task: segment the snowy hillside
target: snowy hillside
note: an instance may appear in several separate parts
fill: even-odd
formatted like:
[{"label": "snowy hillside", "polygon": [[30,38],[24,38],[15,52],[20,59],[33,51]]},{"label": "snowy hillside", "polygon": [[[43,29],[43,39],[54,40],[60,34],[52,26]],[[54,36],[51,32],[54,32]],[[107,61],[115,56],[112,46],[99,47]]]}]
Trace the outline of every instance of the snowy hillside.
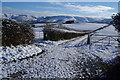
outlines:
[{"label": "snowy hillside", "polygon": [[34,16],[22,15],[17,15],[7,14],[3,14],[3,20],[4,18],[7,19],[5,18],[18,21],[23,22],[36,22],[37,18]]},{"label": "snowy hillside", "polygon": [[5,18],[12,19],[17,21],[21,21],[24,22],[22,21],[29,22],[56,22],[54,23],[59,22],[65,23],[67,21],[72,20],[76,22],[87,22],[92,23],[90,22],[95,23],[108,23],[113,19],[109,18],[97,18],[93,17],[95,18],[91,17],[84,17],[70,16],[53,16],[39,17],[34,16],[22,15],[17,15],[7,14],[3,14],[3,18]]}]

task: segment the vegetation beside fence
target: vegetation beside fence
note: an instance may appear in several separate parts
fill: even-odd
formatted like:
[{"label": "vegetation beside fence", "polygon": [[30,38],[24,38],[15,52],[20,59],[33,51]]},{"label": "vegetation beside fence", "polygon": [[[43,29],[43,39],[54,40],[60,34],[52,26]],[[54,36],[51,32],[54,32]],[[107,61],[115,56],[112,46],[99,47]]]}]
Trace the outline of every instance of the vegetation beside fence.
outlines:
[{"label": "vegetation beside fence", "polygon": [[85,33],[78,33],[66,32],[57,30],[50,28],[44,28],[43,33],[44,31],[44,40],[50,40],[55,41],[68,39],[75,38],[76,37],[85,35]]},{"label": "vegetation beside fence", "polygon": [[22,44],[32,44],[34,39],[34,34],[33,33],[32,26],[30,24],[26,23],[21,23],[19,22],[18,24],[18,22],[6,19],[2,21],[2,27],[3,25],[2,30],[2,45],[5,46],[9,46],[14,45],[14,46]]},{"label": "vegetation beside fence", "polygon": [[[71,39],[77,37],[83,36],[88,33],[85,32],[84,34],[81,30],[81,34],[80,31],[78,34],[76,30],[76,34],[75,32],[69,32],[63,30],[68,30],[69,29],[65,27],[61,24],[58,24],[58,26],[54,26],[56,25],[50,23],[46,23],[46,25],[45,25],[43,30],[44,38],[42,39],[47,40],[57,41],[62,40]],[[62,30],[64,31],[60,30],[58,29],[64,29]],[[74,31],[73,29],[72,31]]]}]

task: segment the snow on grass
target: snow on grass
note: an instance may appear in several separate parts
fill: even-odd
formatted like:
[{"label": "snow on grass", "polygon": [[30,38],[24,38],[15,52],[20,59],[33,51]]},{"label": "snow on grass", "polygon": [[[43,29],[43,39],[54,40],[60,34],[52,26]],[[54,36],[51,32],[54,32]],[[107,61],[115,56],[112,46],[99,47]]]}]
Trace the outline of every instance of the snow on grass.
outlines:
[{"label": "snow on grass", "polygon": [[65,26],[69,28],[75,29],[78,30],[94,30],[101,27],[107,25],[105,24],[93,23],[78,23],[76,24],[62,24]]},{"label": "snow on grass", "polygon": [[75,47],[81,52],[82,52],[87,55],[94,59],[97,58],[101,59],[102,61],[106,63],[111,62],[111,60],[118,56],[120,56],[119,51],[118,42],[116,41],[115,40],[113,45],[113,42],[111,45],[110,43],[104,44],[104,43],[106,41],[108,42],[109,40],[106,39],[101,42],[104,42],[100,44],[99,43],[87,44],[87,35],[86,35],[82,37],[77,39],[74,41],[68,43],[63,46],[66,48],[70,48]]},{"label": "snow on grass", "polygon": [[0,47],[0,63],[4,62],[8,62],[14,60],[16,60],[31,56],[34,54],[36,54],[42,52],[41,48],[38,47],[34,45],[28,45],[22,46],[24,45],[19,45],[15,47],[14,46],[8,47]]},{"label": "snow on grass", "polygon": [[42,24],[36,23],[38,24],[32,24],[36,27],[45,26],[45,23],[40,23]]},{"label": "snow on grass", "polygon": [[[65,61],[69,59],[69,57],[68,53],[69,49],[67,49],[67,51],[63,49],[65,48],[54,46],[55,45],[50,45],[49,47],[49,45],[45,48],[49,51],[46,52],[47,54],[41,58],[41,56],[39,56],[26,60],[25,60],[18,62],[14,63],[2,64],[4,65],[3,68],[4,73],[2,73],[0,74],[4,76],[2,77],[7,77],[9,73],[10,74],[15,73],[15,72],[24,70],[28,73],[25,75],[23,75],[23,78],[39,77],[44,78],[55,78],[60,77],[58,78],[62,77],[60,78],[65,77],[63,78],[67,77],[66,78],[72,77],[70,73],[72,73],[71,70],[71,62],[68,61],[68,62]],[[75,53],[73,49],[72,52]],[[48,48],[50,49],[47,49]]]},{"label": "snow on grass", "polygon": [[[65,27],[67,27],[67,28],[75,29],[75,30],[94,30],[104,26],[108,24],[101,24],[101,23],[77,23],[77,24],[63,24]],[[115,31],[115,28],[112,25],[102,30],[98,31],[99,34],[105,34],[105,35],[118,35],[117,31]],[[35,39],[43,39],[43,27],[33,28],[34,31],[34,34],[35,34]],[[66,32],[74,32],[77,33],[76,31],[72,31],[72,30],[57,29],[62,31],[66,31]],[[81,31],[80,33],[82,33]],[[78,32],[79,33],[79,32]]]},{"label": "snow on grass", "polygon": [[[42,46],[42,47],[45,51],[44,55],[40,55],[36,56],[33,58],[26,59],[24,60],[6,64],[0,64],[1,67],[2,65],[2,71],[5,73],[0,73],[0,77],[1,76],[4,78],[9,76],[9,74],[12,74],[17,72],[20,71],[26,72],[26,74],[17,77],[26,78],[65,78],[75,78],[76,76],[79,78],[90,78],[95,76],[96,75],[100,75],[103,71],[104,65],[102,64],[110,62],[111,60],[117,56],[120,56],[119,53],[118,49],[114,46],[110,45],[106,45],[102,44],[101,46],[92,45],[88,45],[86,44],[87,38],[87,34],[86,36],[70,39],[72,40],[56,41],[43,41],[39,43],[35,43],[35,45]],[[14,47],[12,48],[16,50],[14,51],[12,51],[8,46],[8,50],[5,52],[3,48],[4,47],[0,47],[1,50],[0,51],[7,53],[7,52],[11,52],[16,53],[20,48],[20,50],[22,49],[21,55],[23,51],[25,54],[26,52],[25,56],[33,53],[35,52],[33,51],[38,52],[42,50],[40,48],[35,46],[31,48],[29,47],[20,46],[16,48]],[[15,54],[14,56],[18,57],[19,59],[19,55]],[[39,28],[36,28],[36,33],[38,29],[39,31]],[[6,58],[10,59],[9,57]],[[42,31],[41,28],[40,31]],[[101,64],[98,64],[99,63]],[[106,68],[106,65],[105,66]]]},{"label": "snow on grass", "polygon": [[81,47],[81,48],[83,52],[84,53],[88,55],[92,58],[98,58],[102,60],[102,61],[106,63],[110,63],[112,60],[113,59],[118,56],[120,56],[119,51],[119,49],[114,46],[110,45],[103,45],[103,44],[99,46],[95,45],[85,45]]},{"label": "snow on grass", "polygon": [[[27,74],[20,76],[23,78],[32,78],[30,77],[39,78],[37,77],[44,78],[73,78],[77,76],[75,75],[80,75],[77,77],[86,78],[89,73],[89,77],[96,75],[100,75],[102,71],[102,69],[97,69],[103,65],[99,64],[99,66],[95,66],[97,62],[95,64],[94,61],[98,61],[97,60],[96,56],[92,55],[93,54],[90,50],[89,46],[79,46],[81,41],[85,41],[83,40],[87,37],[83,37],[81,38],[73,39],[66,42],[60,43],[61,45],[58,44],[58,46],[55,42],[51,41],[42,43],[36,43],[38,44],[42,44],[47,45],[44,47],[46,51],[43,56],[40,55],[33,58],[30,58],[26,60],[15,62],[17,63],[13,63],[3,64],[4,65],[3,68],[4,73],[2,73],[3,77],[7,77],[9,75],[7,74],[12,74],[19,71],[25,71],[26,73]],[[99,55],[104,55],[104,54],[100,53],[102,54],[97,53],[99,54],[98,56],[99,58]],[[108,56],[110,54],[106,55],[104,56]],[[84,67],[86,66],[84,65],[90,65],[88,66]],[[101,59],[102,56],[100,56]],[[76,69],[77,67],[77,71]],[[76,45],[78,46],[75,46]],[[86,71],[83,71],[84,70]]]},{"label": "snow on grass", "polygon": [[[68,33],[82,33],[82,32],[74,31],[74,30],[60,29],[60,28],[51,28],[55,30],[57,30],[62,32],[68,32]],[[84,32],[83,33],[84,33]]]},{"label": "snow on grass", "polygon": [[[30,78],[34,77],[35,78],[40,78],[38,77],[43,78],[74,78],[76,75],[77,71],[74,70],[75,65],[73,66],[74,63],[77,62],[77,58],[80,57],[80,59],[81,59],[85,58],[84,59],[86,60],[81,63],[88,62],[86,61],[88,57],[81,53],[76,50],[78,49],[74,47],[72,48],[63,48],[63,46],[47,45],[47,47],[44,47],[48,50],[44,53],[47,54],[41,57],[41,55],[37,56],[36,57],[21,61],[19,61],[15,63],[2,64],[4,65],[3,68],[4,73],[2,73],[0,74],[4,76],[2,77],[6,77],[9,75],[7,74],[12,74],[19,71],[25,71],[27,74],[20,76],[23,78]],[[83,69],[86,67],[81,68]],[[90,71],[87,72],[90,73]]]},{"label": "snow on grass", "polygon": [[[86,44],[88,35],[86,35],[79,38],[78,36],[78,38],[74,38],[70,40],[53,41],[44,41],[38,44],[37,42],[36,45],[40,45],[39,44],[43,46],[47,46],[46,47],[49,51],[50,47],[47,48],[48,45],[54,46],[52,45],[57,46],[62,46],[64,48],[69,48],[67,49],[71,48],[70,49],[75,47],[79,49],[81,51],[87,55],[89,55],[92,59],[92,57],[94,58],[98,57],[104,62],[108,62],[115,58],[115,57],[120,56],[119,53],[119,48],[116,47],[118,43],[117,41],[114,41],[115,44],[111,43],[111,44],[108,43],[110,41],[106,39],[105,40],[104,42],[104,40],[102,41],[103,43],[99,43],[101,44],[97,43],[94,44],[94,42],[92,45]],[[105,41],[107,43],[109,44],[104,44]]]},{"label": "snow on grass", "polygon": [[[114,46],[117,46],[118,44],[118,42],[114,40],[110,41],[111,44],[109,45],[107,45],[103,43],[105,42],[109,44],[109,38],[107,38],[99,42],[103,42],[101,43],[96,43],[102,46],[100,46],[94,45],[94,43],[91,45],[86,45],[82,46],[80,50],[82,49],[83,53],[84,53],[92,57],[92,56],[96,57],[95,56],[101,59],[102,60],[104,61],[102,62],[108,62],[115,58],[116,56],[120,56],[119,53],[119,49]],[[67,27],[72,28],[80,30],[94,30],[106,25],[108,24],[89,23],[82,23],[80,24],[63,24]],[[117,37],[118,33],[119,32],[115,31],[115,29],[112,25],[102,30],[98,31],[97,30],[97,34],[98,34],[102,35],[100,34],[107,35],[105,36],[109,35],[109,36],[112,35],[116,35]],[[97,41],[103,37],[103,38],[106,36],[102,37],[104,36],[101,36],[97,37],[93,35],[93,37],[91,37],[91,40]],[[71,48],[74,43],[75,45],[75,41],[73,44],[71,43],[70,43],[71,45],[69,45],[65,46],[69,48],[71,46]],[[82,41],[79,45],[83,44]]]},{"label": "snow on grass", "polygon": [[117,37],[118,33],[115,29],[115,27],[111,25],[111,26],[108,27],[102,30],[98,31],[99,33],[99,34],[112,35],[116,35]]},{"label": "snow on grass", "polygon": [[[108,24],[95,23],[79,23],[77,24],[63,24],[65,27],[70,28],[77,30],[95,30]],[[117,30],[116,32],[114,26],[110,25],[112,26],[110,26],[102,30],[98,31],[98,32],[102,34],[113,35],[118,35]]]},{"label": "snow on grass", "polygon": [[[45,51],[44,55],[35,56],[34,58],[31,58],[20,61],[15,62],[6,64],[2,64],[3,68],[1,69],[5,72],[3,73],[1,73],[2,77],[6,77],[10,75],[8,74],[12,74],[17,72],[20,71],[26,72],[26,74],[22,75],[21,74],[21,78],[58,78],[75,78],[76,76],[80,78],[87,78],[93,77],[96,75],[100,75],[103,71],[104,66],[104,62],[111,60],[113,58],[118,55],[117,49],[113,48],[115,47],[107,46],[94,46],[86,45],[85,42],[86,37],[81,37],[83,38],[76,38],[63,42],[64,43],[57,41],[58,42],[52,41],[46,41],[41,43],[37,43],[35,44],[41,45],[43,44]],[[101,64],[96,64],[99,63]],[[83,44],[84,42],[84,46]],[[19,75],[18,77],[20,77]],[[44,46],[45,45],[47,46]]]}]

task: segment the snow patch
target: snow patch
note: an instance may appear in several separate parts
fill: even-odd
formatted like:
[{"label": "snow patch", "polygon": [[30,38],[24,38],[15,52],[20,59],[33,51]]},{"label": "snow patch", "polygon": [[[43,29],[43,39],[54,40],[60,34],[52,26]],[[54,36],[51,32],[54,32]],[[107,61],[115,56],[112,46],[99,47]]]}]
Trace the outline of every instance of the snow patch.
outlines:
[{"label": "snow patch", "polygon": [[0,63],[4,62],[8,62],[14,60],[16,60],[31,56],[34,54],[36,54],[42,52],[41,48],[38,47],[34,45],[28,45],[22,46],[24,45],[19,45],[15,47],[14,46],[8,47],[0,47]]}]

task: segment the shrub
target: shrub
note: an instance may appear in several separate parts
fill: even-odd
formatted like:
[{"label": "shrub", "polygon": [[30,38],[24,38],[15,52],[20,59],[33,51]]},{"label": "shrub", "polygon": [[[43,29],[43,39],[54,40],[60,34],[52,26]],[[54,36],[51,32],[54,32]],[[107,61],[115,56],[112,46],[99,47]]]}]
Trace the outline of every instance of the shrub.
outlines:
[{"label": "shrub", "polygon": [[75,23],[75,21],[73,20],[69,20],[71,21],[67,21],[64,23],[69,24]]},{"label": "shrub", "polygon": [[85,35],[85,33],[71,33],[73,32],[69,33],[71,32],[66,32],[57,30],[50,28],[45,28],[43,29],[44,35],[44,40],[50,40],[55,41],[68,39],[75,38],[76,37]]},{"label": "shrub", "polygon": [[113,26],[115,26],[115,27],[119,32],[120,30],[120,13],[117,13],[115,16],[115,13],[112,17],[113,21],[112,24],[113,22]]},{"label": "shrub", "polygon": [[2,28],[2,45],[5,46],[9,46],[14,45],[14,46],[22,44],[32,44],[33,42],[34,36],[32,28],[33,27],[29,24],[25,23],[21,23],[19,22],[18,24],[18,22],[6,19],[5,18],[2,22],[3,27]]}]

